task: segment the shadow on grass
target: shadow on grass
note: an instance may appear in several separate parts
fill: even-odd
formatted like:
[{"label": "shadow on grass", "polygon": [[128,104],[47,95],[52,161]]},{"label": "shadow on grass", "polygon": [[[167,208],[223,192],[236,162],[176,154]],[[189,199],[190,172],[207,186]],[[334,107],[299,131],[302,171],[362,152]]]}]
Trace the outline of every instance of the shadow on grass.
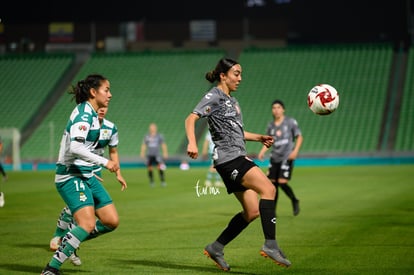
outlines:
[{"label": "shadow on grass", "polygon": [[[201,267],[182,264],[178,264],[169,262],[156,261],[144,260],[124,260],[121,259],[112,261],[118,262],[121,266],[129,265],[133,265],[135,266],[137,265],[162,268],[168,269],[185,270],[192,271],[196,273],[204,273],[208,272],[211,273],[223,273],[223,271],[214,266],[213,262],[211,263],[212,267]],[[252,275],[255,273],[239,272],[234,272],[234,268],[233,266],[230,272],[233,274],[239,274]]]},{"label": "shadow on grass", "polygon": [[[1,270],[5,270],[9,271],[8,273],[12,274],[15,272],[20,272],[28,274],[39,274],[41,273],[44,266],[33,266],[17,264],[0,264],[0,268],[0,274],[4,274],[1,271]],[[73,272],[69,271],[65,271],[64,274],[77,273],[85,273],[90,274],[92,270],[77,270]]]},{"label": "shadow on grass", "polygon": [[40,244],[20,243],[22,244],[17,244],[13,245],[16,247],[27,248],[37,248],[42,249],[49,252],[53,253],[53,251],[49,249],[49,244],[43,244],[45,243]]}]

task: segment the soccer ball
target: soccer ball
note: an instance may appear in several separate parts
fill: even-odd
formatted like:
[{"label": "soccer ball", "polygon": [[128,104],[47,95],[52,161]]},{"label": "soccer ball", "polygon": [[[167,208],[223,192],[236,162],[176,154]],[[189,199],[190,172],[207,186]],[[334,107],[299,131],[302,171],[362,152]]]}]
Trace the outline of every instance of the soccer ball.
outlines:
[{"label": "soccer ball", "polygon": [[337,109],[339,105],[339,95],[336,89],[332,86],[328,84],[320,84],[315,86],[309,91],[307,100],[308,106],[313,113],[320,115],[329,115]]}]

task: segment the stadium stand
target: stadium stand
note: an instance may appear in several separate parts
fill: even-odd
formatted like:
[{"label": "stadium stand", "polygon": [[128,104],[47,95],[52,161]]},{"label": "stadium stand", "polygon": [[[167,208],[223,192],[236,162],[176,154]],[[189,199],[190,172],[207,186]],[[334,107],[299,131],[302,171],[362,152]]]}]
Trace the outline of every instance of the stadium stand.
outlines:
[{"label": "stadium stand", "polygon": [[[119,154],[125,160],[137,160],[139,156],[141,143],[151,121],[157,123],[159,131],[164,134],[171,155],[183,154],[182,145],[185,136],[184,129],[184,119],[208,88],[210,84],[204,78],[205,73],[210,67],[215,66],[215,62],[225,54],[221,50],[207,50],[205,51],[153,52],[114,54],[95,54],[82,67],[74,79],[76,81],[85,78],[87,74],[96,73],[102,74],[110,80],[113,97],[111,101],[107,118],[115,122],[119,128],[120,136]],[[23,158],[53,159],[57,157],[59,141],[68,116],[75,105],[69,95],[64,95],[42,122],[28,143],[24,144],[22,151]],[[47,136],[49,142],[44,142]]]},{"label": "stadium stand", "polygon": [[414,151],[414,126],[414,85],[414,47],[411,47],[408,56],[408,60],[407,62],[408,66],[405,80],[404,91],[400,113],[400,119],[398,125],[397,136],[395,146],[395,151],[400,152],[410,152]]},{"label": "stadium stand", "polygon": [[26,55],[22,56],[18,55],[6,56],[0,57],[0,81],[2,84],[0,88],[1,99],[0,102],[0,109],[2,113],[0,117],[0,123],[1,127],[15,127],[21,131],[40,108],[44,108],[44,104],[57,84],[68,68],[73,60],[73,54],[58,54],[46,55],[38,54],[36,55]]},{"label": "stadium stand", "polygon": [[[270,103],[277,98],[284,100],[287,107],[287,114],[296,118],[303,132],[304,142],[301,152],[305,154],[323,154],[368,153],[376,150],[385,98],[392,55],[392,47],[388,45],[326,45],[324,46],[300,46],[271,50],[246,49],[241,53],[240,60],[244,68],[243,77],[243,82],[238,91],[237,95],[243,109],[245,127],[250,131],[263,132],[267,124],[271,119]],[[329,116],[316,116],[307,107],[307,94],[312,87],[321,83],[326,83],[335,87],[340,95],[340,104],[338,110]],[[247,148],[253,155],[260,150],[260,144],[248,143]]]},{"label": "stadium stand", "polygon": [[[270,104],[276,98],[283,99],[287,107],[287,115],[295,117],[298,121],[305,139],[301,152],[302,156],[315,156],[376,154],[379,140],[393,53],[392,45],[384,44],[363,44],[355,45],[292,46],[281,48],[244,48],[238,58],[243,67],[243,81],[235,95],[243,108],[244,120],[246,130],[254,132],[264,132],[267,124],[271,119]],[[204,78],[205,73],[216,64],[217,60],[226,54],[223,50],[213,49],[209,50],[167,51],[150,51],[130,53],[96,53],[83,65],[73,79],[73,83],[91,73],[100,73],[110,78],[113,97],[107,118],[117,123],[120,133],[120,141],[119,151],[123,161],[139,161],[140,144],[150,122],[157,122],[160,132],[164,134],[171,156],[185,157],[186,140],[184,130],[184,119],[210,85]],[[22,159],[33,160],[55,160],[63,126],[66,122],[68,115],[75,105],[66,93],[45,117],[31,137],[22,147]],[[320,83],[327,83],[337,88],[341,97],[339,109],[329,116],[316,116],[307,108],[307,94],[311,88]],[[413,132],[412,113],[412,80],[407,79],[405,96],[400,125],[408,125],[407,130],[400,127],[396,149],[413,151],[413,146],[409,139]],[[251,142],[246,144],[249,152],[253,156],[260,150],[260,144]],[[200,137],[205,131],[205,124],[200,124]],[[411,66],[407,75],[413,74]]]}]

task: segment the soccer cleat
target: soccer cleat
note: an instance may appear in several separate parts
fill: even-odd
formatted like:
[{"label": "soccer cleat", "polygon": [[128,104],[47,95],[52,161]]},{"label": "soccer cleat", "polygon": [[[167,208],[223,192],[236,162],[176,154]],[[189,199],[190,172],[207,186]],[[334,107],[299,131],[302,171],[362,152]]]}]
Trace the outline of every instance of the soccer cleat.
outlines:
[{"label": "soccer cleat", "polygon": [[228,265],[224,259],[224,255],[223,251],[215,251],[211,244],[210,244],[206,246],[203,253],[208,257],[212,259],[215,263],[217,267],[225,271],[229,271],[230,270],[230,266]]},{"label": "soccer cleat", "polygon": [[0,207],[3,207],[5,204],[5,200],[4,193],[2,192],[0,192]]},{"label": "soccer cleat", "polygon": [[82,263],[80,257],[76,254],[76,250],[75,249],[74,253],[69,256],[69,259],[73,265],[78,266],[80,266]]},{"label": "soccer cleat", "polygon": [[261,255],[266,258],[269,258],[277,264],[283,267],[288,267],[292,264],[291,263],[285,256],[282,251],[278,248],[270,248],[265,245],[264,244],[260,252]]},{"label": "soccer cleat", "polygon": [[61,237],[56,236],[54,237],[50,240],[50,250],[55,251],[58,249],[61,243],[62,239]]},{"label": "soccer cleat", "polygon": [[47,265],[43,270],[41,274],[42,275],[60,275],[60,273],[58,269],[52,267],[47,264]]},{"label": "soccer cleat", "polygon": [[299,200],[294,200],[296,201],[292,201],[293,211],[293,215],[296,216],[298,215],[300,211],[299,204]]}]

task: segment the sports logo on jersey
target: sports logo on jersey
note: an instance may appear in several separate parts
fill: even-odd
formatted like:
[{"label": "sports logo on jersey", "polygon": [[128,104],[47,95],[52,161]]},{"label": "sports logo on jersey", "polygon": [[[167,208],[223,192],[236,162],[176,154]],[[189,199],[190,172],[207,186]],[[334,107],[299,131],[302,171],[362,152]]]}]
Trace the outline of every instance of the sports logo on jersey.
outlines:
[{"label": "sports logo on jersey", "polygon": [[211,98],[213,94],[210,92],[206,94],[205,97],[206,99],[210,99]]},{"label": "sports logo on jersey", "polygon": [[204,110],[204,114],[209,114],[211,111],[211,107],[210,106],[206,106]]},{"label": "sports logo on jersey", "polygon": [[79,198],[81,202],[83,202],[87,200],[87,196],[82,192],[80,192],[80,197]]},{"label": "sports logo on jersey", "polygon": [[231,174],[231,178],[234,182],[235,181],[239,173],[240,172],[236,169],[234,169]]},{"label": "sports logo on jersey", "polygon": [[85,114],[81,116],[81,119],[84,121],[88,121],[89,115],[87,114]]},{"label": "sports logo on jersey", "polygon": [[111,131],[107,129],[103,129],[105,130],[101,130],[100,134],[101,134],[100,140],[101,139],[107,140],[110,139],[111,135]]},{"label": "sports logo on jersey", "polygon": [[88,128],[84,125],[79,125],[79,130],[84,131],[88,130],[86,129]]}]

